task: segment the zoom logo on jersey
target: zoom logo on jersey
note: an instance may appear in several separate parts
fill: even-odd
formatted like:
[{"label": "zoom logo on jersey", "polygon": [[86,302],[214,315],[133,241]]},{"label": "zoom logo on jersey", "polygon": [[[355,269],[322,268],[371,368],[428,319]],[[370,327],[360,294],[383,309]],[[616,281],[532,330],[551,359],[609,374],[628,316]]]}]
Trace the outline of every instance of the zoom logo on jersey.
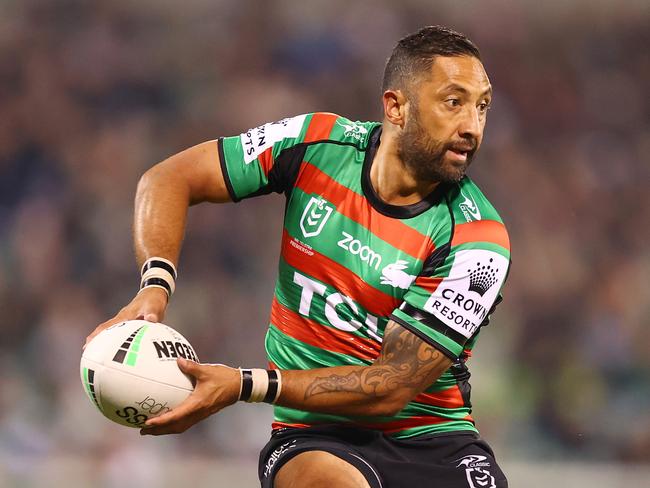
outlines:
[{"label": "zoom logo on jersey", "polygon": [[362,245],[360,241],[346,232],[342,231],[343,239],[339,240],[337,244],[340,247],[354,255],[358,255],[361,260],[377,270],[381,264],[382,259],[379,254],[366,245]]},{"label": "zoom logo on jersey", "polygon": [[461,194],[464,198],[464,201],[459,204],[459,207],[468,222],[472,222],[474,220],[481,220],[481,214],[479,209],[476,203],[472,197],[468,197],[461,189]]},{"label": "zoom logo on jersey", "polygon": [[487,316],[496,299],[499,290],[505,278],[509,262],[507,258],[495,252],[477,249],[457,251],[454,257],[454,261],[448,276],[442,279],[423,307],[424,310],[431,313],[445,324],[467,338],[471,337]]},{"label": "zoom logo on jersey", "polygon": [[458,463],[456,468],[464,467],[469,488],[496,488],[495,479],[489,471],[490,464],[486,456],[478,455],[468,455],[456,461]]},{"label": "zoom logo on jersey", "polygon": [[166,340],[168,341],[152,341],[159,359],[175,359],[180,357],[186,359],[194,361],[198,363],[198,359],[192,348],[187,344],[178,341],[176,342]]},{"label": "zoom logo on jersey", "polygon": [[319,235],[335,207],[328,205],[327,201],[320,197],[311,197],[304,210],[300,222],[300,227],[303,233],[304,237],[314,237]]}]

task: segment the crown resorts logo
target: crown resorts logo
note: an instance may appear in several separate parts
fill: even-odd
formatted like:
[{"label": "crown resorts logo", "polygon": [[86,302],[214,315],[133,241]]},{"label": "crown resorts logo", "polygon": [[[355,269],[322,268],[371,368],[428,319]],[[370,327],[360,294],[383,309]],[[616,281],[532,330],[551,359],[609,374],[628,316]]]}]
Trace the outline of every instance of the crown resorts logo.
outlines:
[{"label": "crown resorts logo", "polygon": [[497,281],[497,274],[499,269],[493,266],[493,258],[490,258],[488,264],[483,265],[478,261],[475,270],[467,269],[470,274],[470,281],[469,290],[477,293],[482,297]]}]

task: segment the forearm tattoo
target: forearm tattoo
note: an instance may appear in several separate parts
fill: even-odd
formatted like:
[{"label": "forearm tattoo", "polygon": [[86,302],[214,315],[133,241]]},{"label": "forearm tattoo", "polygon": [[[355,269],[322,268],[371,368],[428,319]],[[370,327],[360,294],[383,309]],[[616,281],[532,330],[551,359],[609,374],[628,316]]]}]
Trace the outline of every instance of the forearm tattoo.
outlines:
[{"label": "forearm tattoo", "polygon": [[389,321],[385,330],[382,349],[379,357],[371,367],[365,367],[345,375],[332,374],[325,377],[319,377],[311,383],[305,392],[305,399],[316,395],[333,392],[352,392],[375,397],[380,397],[400,388],[421,389],[439,365],[442,354],[436,349],[423,341],[414,334],[393,321]]}]

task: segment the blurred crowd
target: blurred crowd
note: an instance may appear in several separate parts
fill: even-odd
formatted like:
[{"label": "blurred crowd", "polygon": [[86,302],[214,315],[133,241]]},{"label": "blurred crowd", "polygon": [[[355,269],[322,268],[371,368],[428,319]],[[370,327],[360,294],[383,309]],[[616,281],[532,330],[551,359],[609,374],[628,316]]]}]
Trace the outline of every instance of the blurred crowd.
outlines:
[{"label": "blurred crowd", "polygon": [[[14,469],[53,453],[110,455],[109,474],[130,451],[252,456],[268,437],[271,412],[265,405],[233,408],[174,439],[139,441],[134,434],[101,419],[84,395],[77,371],[85,335],[131,300],[139,282],[130,236],[133,198],[139,175],[153,164],[188,146],[293,114],[331,110],[362,121],[380,118],[380,82],[384,62],[397,39],[425,24],[445,24],[466,33],[480,46],[495,92],[483,146],[470,173],[502,213],[512,238],[513,266],[504,301],[479,342],[469,366],[474,371],[474,402],[479,429],[505,456],[646,463],[650,457],[650,191],[650,56],[650,10],[640,2],[513,2],[339,1],[289,2],[221,1],[7,0],[0,2],[0,397],[0,458],[14,460]],[[264,366],[263,338],[270,308],[281,229],[283,197],[270,196],[238,204],[204,205],[191,209],[178,284],[166,321],[189,337],[203,361],[252,366]]]}]

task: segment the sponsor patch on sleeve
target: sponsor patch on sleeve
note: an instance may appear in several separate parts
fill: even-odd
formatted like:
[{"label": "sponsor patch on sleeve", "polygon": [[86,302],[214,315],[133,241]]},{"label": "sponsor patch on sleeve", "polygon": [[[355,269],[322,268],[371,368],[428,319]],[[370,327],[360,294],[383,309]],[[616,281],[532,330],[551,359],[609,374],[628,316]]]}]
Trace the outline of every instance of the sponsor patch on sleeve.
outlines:
[{"label": "sponsor patch on sleeve", "polygon": [[276,143],[287,138],[296,138],[300,133],[307,115],[304,114],[290,118],[286,118],[276,122],[268,123],[252,129],[240,135],[241,142],[244,154],[244,160],[246,164],[249,164],[260,156],[266,150],[271,147]]},{"label": "sponsor patch on sleeve", "polygon": [[448,326],[465,337],[470,338],[487,316],[506,277],[509,264],[508,259],[501,255],[492,251],[482,250],[464,250],[456,253],[452,267],[448,276],[443,279],[424,305],[424,310],[431,313]]}]

